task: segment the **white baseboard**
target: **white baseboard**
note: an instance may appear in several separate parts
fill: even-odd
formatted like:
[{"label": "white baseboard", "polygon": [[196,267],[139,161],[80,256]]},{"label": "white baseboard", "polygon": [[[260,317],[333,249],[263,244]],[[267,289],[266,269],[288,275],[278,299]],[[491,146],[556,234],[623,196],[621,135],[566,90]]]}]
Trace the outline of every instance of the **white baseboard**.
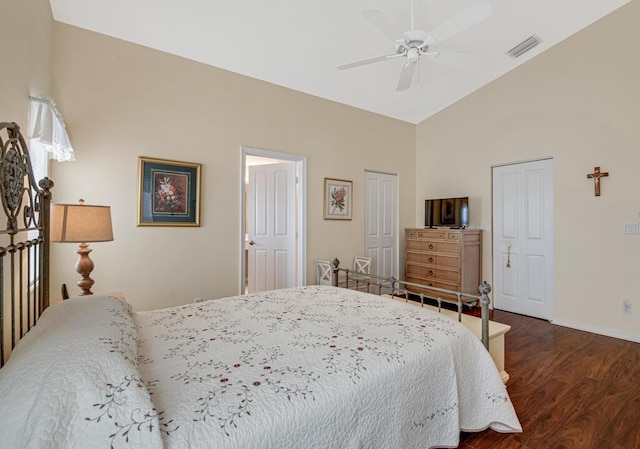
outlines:
[{"label": "white baseboard", "polygon": [[640,343],[640,335],[637,335],[619,332],[609,329],[582,323],[578,323],[564,320],[552,320],[551,323],[557,325],[561,326],[589,332],[597,334],[616,338],[634,342]]}]

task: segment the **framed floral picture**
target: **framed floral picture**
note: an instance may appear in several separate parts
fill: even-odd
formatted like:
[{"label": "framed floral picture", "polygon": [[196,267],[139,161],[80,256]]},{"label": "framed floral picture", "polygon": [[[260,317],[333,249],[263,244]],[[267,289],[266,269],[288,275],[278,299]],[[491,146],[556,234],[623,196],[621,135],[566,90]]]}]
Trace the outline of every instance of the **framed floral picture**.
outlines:
[{"label": "framed floral picture", "polygon": [[139,162],[139,185],[138,226],[200,226],[200,188],[201,164],[140,157]]},{"label": "framed floral picture", "polygon": [[328,178],[324,178],[324,220],[352,220],[352,181]]}]

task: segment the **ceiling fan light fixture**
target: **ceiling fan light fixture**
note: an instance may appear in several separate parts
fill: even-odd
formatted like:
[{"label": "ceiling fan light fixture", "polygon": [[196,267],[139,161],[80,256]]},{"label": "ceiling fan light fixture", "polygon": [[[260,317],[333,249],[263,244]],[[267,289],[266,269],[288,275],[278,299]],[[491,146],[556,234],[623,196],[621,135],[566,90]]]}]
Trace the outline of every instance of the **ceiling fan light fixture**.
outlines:
[{"label": "ceiling fan light fixture", "polygon": [[534,34],[505,53],[512,58],[518,58],[538,45],[542,42],[540,38],[535,35]]},{"label": "ceiling fan light fixture", "polygon": [[407,52],[407,53],[406,57],[409,63],[413,63],[417,62],[420,56],[420,53],[418,49],[414,47],[411,47]]}]

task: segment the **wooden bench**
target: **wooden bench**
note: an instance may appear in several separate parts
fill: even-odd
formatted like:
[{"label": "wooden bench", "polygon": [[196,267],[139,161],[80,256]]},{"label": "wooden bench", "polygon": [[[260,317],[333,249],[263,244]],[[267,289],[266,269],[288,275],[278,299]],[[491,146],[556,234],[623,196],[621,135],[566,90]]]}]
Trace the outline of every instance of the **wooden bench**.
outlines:
[{"label": "wooden bench", "polygon": [[[512,326],[489,320],[489,352],[497,368],[504,383],[509,380],[509,374],[505,371],[504,358],[505,345],[504,340],[505,335],[511,328]],[[482,320],[478,317],[462,314],[462,324],[474,333],[478,339],[482,340]],[[441,308],[439,312],[455,320],[458,320],[458,315],[456,311],[449,310]],[[405,299],[389,295],[381,295],[389,298],[421,307],[420,303],[413,301],[406,301]],[[438,308],[430,305],[425,305],[422,307],[438,312]]]}]

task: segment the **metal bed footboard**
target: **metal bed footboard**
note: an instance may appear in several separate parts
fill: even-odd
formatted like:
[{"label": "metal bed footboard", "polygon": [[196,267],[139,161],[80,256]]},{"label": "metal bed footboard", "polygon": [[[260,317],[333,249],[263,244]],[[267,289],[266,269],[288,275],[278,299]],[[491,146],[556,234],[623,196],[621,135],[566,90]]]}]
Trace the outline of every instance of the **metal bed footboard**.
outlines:
[{"label": "metal bed footboard", "polygon": [[[488,295],[491,291],[491,287],[485,280],[478,286],[479,295],[472,294],[429,286],[397,279],[393,276],[386,277],[370,274],[357,273],[353,270],[339,267],[339,261],[336,257],[332,262],[332,282],[333,286],[339,287],[339,272],[345,273],[345,287],[349,289],[349,282],[353,282],[358,290],[361,283],[367,286],[367,292],[371,293],[370,288],[377,288],[379,295],[388,293],[393,297],[399,297],[404,296],[405,301],[409,302],[409,295],[419,296],[421,306],[425,306],[425,300],[432,300],[437,302],[439,312],[443,303],[452,304],[457,306],[458,321],[462,321],[462,314],[464,305],[472,306],[479,302],[481,306],[482,343],[489,351],[489,309],[490,299]],[[418,288],[434,292],[433,296],[413,291],[407,287]],[[437,293],[455,295],[458,300],[454,301],[440,297]]]}]

